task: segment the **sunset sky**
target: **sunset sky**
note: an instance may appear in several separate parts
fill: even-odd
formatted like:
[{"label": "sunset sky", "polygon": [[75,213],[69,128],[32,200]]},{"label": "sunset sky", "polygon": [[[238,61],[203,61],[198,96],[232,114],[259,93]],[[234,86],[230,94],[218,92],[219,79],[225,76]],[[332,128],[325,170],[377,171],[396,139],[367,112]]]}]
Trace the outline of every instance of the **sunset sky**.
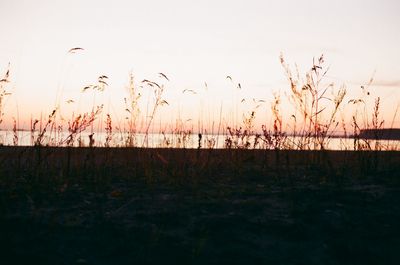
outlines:
[{"label": "sunset sky", "polygon": [[[312,65],[312,58],[324,54],[326,62],[330,67],[326,82],[334,82],[337,87],[345,83],[349,92],[348,98],[359,95],[361,86],[374,76],[374,82],[370,88],[372,97],[380,96],[382,100],[382,113],[389,126],[400,99],[400,15],[400,2],[395,0],[334,1],[254,0],[185,1],[181,0],[157,1],[112,1],[0,0],[0,68],[2,75],[11,64],[9,89],[13,94],[6,102],[5,124],[10,124],[11,117],[17,117],[21,126],[27,126],[30,117],[50,112],[55,104],[57,91],[61,91],[61,103],[73,98],[76,105],[63,107],[64,111],[85,111],[85,106],[92,105],[93,95],[87,97],[80,92],[83,87],[96,82],[98,76],[107,74],[109,87],[95,99],[105,104],[105,109],[121,120],[124,116],[123,98],[128,96],[125,88],[130,71],[134,74],[138,83],[143,79],[158,80],[158,72],[164,73],[172,80],[166,83],[165,99],[171,104],[162,110],[167,120],[173,120],[180,115],[182,119],[195,119],[202,115],[201,119],[218,119],[221,106],[228,114],[241,98],[271,100],[273,92],[284,94],[289,88],[279,58],[281,52],[292,66],[296,63],[303,74]],[[74,47],[81,47],[85,49],[72,54],[67,52]],[[232,93],[239,81],[242,87],[241,91]],[[185,89],[193,89],[197,94],[181,93]],[[227,74],[232,77],[233,83],[226,79]],[[400,126],[398,117],[394,124]],[[271,107],[266,105],[264,113]]]}]

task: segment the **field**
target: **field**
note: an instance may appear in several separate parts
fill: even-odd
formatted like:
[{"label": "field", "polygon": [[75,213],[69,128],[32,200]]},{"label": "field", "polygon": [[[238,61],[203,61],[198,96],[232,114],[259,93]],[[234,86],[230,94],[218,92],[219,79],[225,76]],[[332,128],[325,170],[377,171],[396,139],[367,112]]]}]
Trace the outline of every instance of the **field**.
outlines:
[{"label": "field", "polygon": [[4,39],[0,43],[0,265],[29,264],[49,265],[164,264],[276,264],[333,265],[400,264],[400,54],[399,49],[400,1],[227,1],[107,1],[101,0],[71,1],[40,1],[0,0],[0,31]]},{"label": "field", "polygon": [[[200,98],[199,117],[178,118],[170,123],[161,119],[173,109],[186,113],[177,103],[165,96],[170,78],[160,72],[155,82],[147,79],[137,83],[131,73],[124,101],[123,118],[104,111],[110,107],[96,100],[108,87],[108,75],[99,76],[97,82],[83,88],[80,95],[93,96],[92,104],[87,104],[87,111],[72,107],[75,99],[57,99],[52,111],[30,119],[29,127],[19,127],[20,121],[4,112],[4,105],[10,94],[8,69],[0,83],[0,123],[12,120],[12,128],[5,126],[0,135],[0,264],[397,264],[400,259],[400,157],[398,131],[395,127],[398,107],[390,118],[381,114],[382,102],[380,96],[372,98],[369,89],[373,79],[361,87],[361,96],[349,97],[345,85],[338,87],[324,80],[327,71],[323,56],[313,60],[312,66],[301,79],[298,70],[293,72],[281,54],[280,61],[289,84],[285,97],[289,104],[283,105],[281,94],[275,93],[270,105],[263,99],[237,97],[243,87],[227,75],[233,98],[231,109],[207,109]],[[198,92],[185,88],[181,93],[195,97]],[[71,106],[71,113],[64,112],[66,105]],[[162,141],[154,146],[152,137]]]},{"label": "field", "polygon": [[321,151],[217,149],[80,148],[58,147],[5,147],[0,147],[0,249],[2,264],[397,264],[400,257],[400,185],[400,153],[388,151]]}]

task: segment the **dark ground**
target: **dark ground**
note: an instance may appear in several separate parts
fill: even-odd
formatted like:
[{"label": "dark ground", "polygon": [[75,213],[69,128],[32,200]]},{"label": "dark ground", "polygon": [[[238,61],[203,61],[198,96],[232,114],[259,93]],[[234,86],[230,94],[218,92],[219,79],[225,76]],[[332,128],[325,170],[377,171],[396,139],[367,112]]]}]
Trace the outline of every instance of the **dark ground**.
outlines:
[{"label": "dark ground", "polygon": [[0,147],[0,264],[303,264],[400,264],[400,154],[395,152],[345,152],[267,151],[208,150],[134,149],[89,149]]}]

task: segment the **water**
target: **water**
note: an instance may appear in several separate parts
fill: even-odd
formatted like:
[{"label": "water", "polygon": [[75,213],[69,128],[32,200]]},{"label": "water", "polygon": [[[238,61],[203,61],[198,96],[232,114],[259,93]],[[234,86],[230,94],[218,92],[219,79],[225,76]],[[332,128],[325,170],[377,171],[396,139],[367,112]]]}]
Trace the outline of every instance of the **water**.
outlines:
[{"label": "water", "polygon": [[[146,135],[140,133],[136,134],[131,144],[127,142],[128,137],[128,133],[114,133],[109,143],[109,147],[125,147],[129,146],[155,148],[199,148],[199,143],[201,148],[215,148],[217,149],[226,148],[227,139],[231,139],[231,148],[245,148],[248,141],[247,149],[274,149],[275,145],[282,149],[299,149],[303,150],[314,149],[320,149],[320,145],[316,145],[312,138],[305,138],[288,136],[281,141],[274,141],[271,145],[261,139],[260,138],[255,146],[255,136],[251,136],[247,138],[230,138],[226,135],[203,135],[199,141],[199,134],[162,134],[158,133]],[[384,150],[400,150],[400,140],[359,140],[358,145],[361,145],[361,149]],[[354,150],[355,138],[329,138],[324,143],[324,148],[331,150]],[[42,145],[59,146],[65,146],[68,136],[68,132],[63,132],[56,135],[44,135]],[[18,139],[17,146],[31,146],[35,144],[30,131],[17,131]],[[90,146],[90,133],[83,132],[75,137],[74,146]],[[0,131],[0,143],[4,145],[14,145],[14,134],[10,131]],[[93,146],[100,147],[106,146],[106,133],[94,133],[93,137],[94,141]],[[35,140],[38,134],[36,132]]]}]

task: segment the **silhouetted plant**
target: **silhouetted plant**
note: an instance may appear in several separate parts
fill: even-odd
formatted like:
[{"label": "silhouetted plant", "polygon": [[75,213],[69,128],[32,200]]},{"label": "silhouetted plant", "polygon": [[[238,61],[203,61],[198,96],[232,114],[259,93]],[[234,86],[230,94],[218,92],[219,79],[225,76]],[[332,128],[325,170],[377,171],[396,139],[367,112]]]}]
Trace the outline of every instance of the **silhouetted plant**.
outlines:
[{"label": "silhouetted plant", "polygon": [[7,70],[2,79],[0,79],[0,126],[3,121],[4,113],[5,98],[11,94],[6,88],[6,84],[9,83],[10,67],[10,65],[9,65]]},{"label": "silhouetted plant", "polygon": [[35,146],[42,146],[44,143],[45,138],[47,130],[55,123],[56,113],[57,113],[57,109],[54,109],[48,117],[48,118],[46,122],[43,127],[41,120],[39,124],[39,130],[37,136],[35,140],[35,131],[36,126],[39,121],[37,120],[35,120],[33,124],[31,126],[31,130],[32,136],[31,136]]},{"label": "silhouetted plant", "polygon": [[[62,145],[66,144],[68,146],[73,146],[76,138],[78,134],[80,134],[93,124],[93,123],[100,114],[102,112],[103,106],[104,105],[99,105],[101,106],[97,106],[96,110],[93,111],[89,113],[80,114],[76,117],[72,116],[72,120],[68,122],[68,130],[69,134],[61,143]],[[91,133],[90,137],[89,135],[90,146],[93,145],[94,138],[93,137],[94,133]]]},{"label": "silhouetted plant", "polygon": [[104,146],[106,147],[110,147],[110,144],[112,140],[113,135],[112,128],[112,120],[110,114],[107,114],[106,117],[107,117],[105,123],[106,124],[105,128],[106,136]]},{"label": "silhouetted plant", "polygon": [[[301,123],[302,129],[295,132],[299,140],[294,144],[301,149],[325,149],[330,138],[340,123],[336,120],[336,116],[346,94],[346,90],[343,85],[337,92],[332,83],[326,84],[322,81],[330,68],[324,68],[324,58],[322,54],[317,60],[313,60],[313,64],[311,68],[306,74],[305,81],[301,81],[298,71],[296,76],[293,75],[290,68],[281,54],[280,60],[285,72],[286,76],[290,83],[291,93],[289,96],[290,101],[295,108],[295,112],[300,112],[302,120]],[[330,110],[331,109],[328,120],[324,118],[323,114]],[[294,127],[296,127],[297,117],[294,113],[293,116],[295,122]],[[326,96],[330,91],[333,97]]]},{"label": "silhouetted plant", "polygon": [[[159,84],[153,81],[152,81],[145,79],[141,82],[143,83],[149,87],[153,89],[154,97],[154,105],[149,117],[149,120],[146,126],[144,140],[142,146],[148,146],[148,136],[151,124],[156,114],[157,109],[161,106],[170,104],[165,100],[164,100],[162,96],[165,88],[163,84]],[[168,81],[170,80],[164,75],[165,74],[160,73],[161,76]]]},{"label": "silhouetted plant", "polygon": [[140,97],[141,99],[141,95],[137,90],[134,81],[134,77],[132,73],[130,73],[129,78],[129,83],[127,87],[128,93],[129,91],[129,96],[128,98],[124,98],[125,106],[125,111],[129,114],[127,118],[128,122],[127,136],[126,138],[125,145],[128,146],[132,147],[136,145],[136,134],[138,129],[137,126],[137,121],[140,114],[139,101]]}]

